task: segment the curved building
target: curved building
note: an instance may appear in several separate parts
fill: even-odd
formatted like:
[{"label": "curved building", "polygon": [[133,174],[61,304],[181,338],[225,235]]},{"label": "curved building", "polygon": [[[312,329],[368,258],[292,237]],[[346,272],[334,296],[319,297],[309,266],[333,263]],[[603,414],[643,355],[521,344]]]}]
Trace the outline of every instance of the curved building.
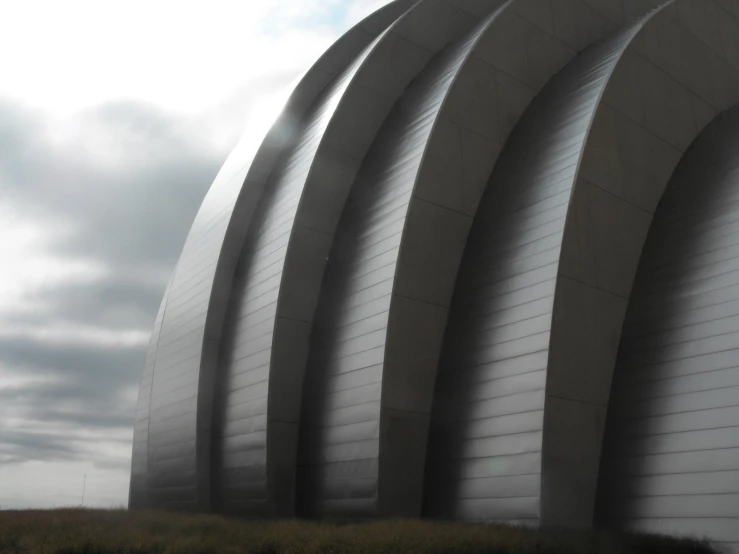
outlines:
[{"label": "curved building", "polygon": [[739,355],[739,110],[739,0],[394,0],[350,30],[305,73],[260,145],[236,149],[217,176],[191,228],[157,317],[141,382],[134,435],[130,507],[209,511],[243,516],[363,518],[413,516],[565,526],[603,526],[704,536],[739,550]]}]

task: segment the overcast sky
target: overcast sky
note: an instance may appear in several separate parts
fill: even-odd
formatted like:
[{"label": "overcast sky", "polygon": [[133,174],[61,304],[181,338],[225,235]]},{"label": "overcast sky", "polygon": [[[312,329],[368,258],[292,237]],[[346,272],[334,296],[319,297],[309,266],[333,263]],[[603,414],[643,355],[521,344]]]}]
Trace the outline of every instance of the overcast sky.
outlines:
[{"label": "overcast sky", "polygon": [[80,504],[84,474],[87,478],[85,506],[121,506],[127,503],[133,420],[138,381],[151,328],[165,286],[198,207],[218,169],[244,129],[258,127],[283,90],[345,30],[388,0],[65,0],[0,0],[0,375],[0,508],[43,507]]}]

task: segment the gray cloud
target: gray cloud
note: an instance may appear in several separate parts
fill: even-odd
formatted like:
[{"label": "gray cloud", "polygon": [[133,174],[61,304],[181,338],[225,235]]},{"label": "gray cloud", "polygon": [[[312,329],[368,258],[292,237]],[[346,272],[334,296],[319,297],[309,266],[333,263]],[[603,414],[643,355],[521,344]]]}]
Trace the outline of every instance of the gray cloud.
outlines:
[{"label": "gray cloud", "polygon": [[220,165],[224,152],[210,152],[198,139],[198,127],[165,114],[152,106],[131,102],[118,102],[104,105],[81,114],[76,119],[76,133],[61,145],[54,145],[48,140],[45,128],[19,109],[0,105],[4,128],[0,132],[3,140],[16,145],[0,157],[0,173],[10,185],[9,196],[36,216],[52,223],[63,220],[77,227],[77,236],[52,246],[61,253],[92,256],[118,265],[124,261],[158,265],[171,264],[202,198]]},{"label": "gray cloud", "polygon": [[68,344],[14,337],[10,339],[0,338],[0,350],[4,363],[23,370],[26,375],[58,377],[67,381],[89,389],[95,387],[100,383],[117,387],[134,384],[138,376],[126,370],[131,366],[142,367],[143,363],[144,353],[141,347],[125,347],[99,346],[92,344]]},{"label": "gray cloud", "polygon": [[[99,106],[76,116],[70,136],[52,137],[45,117],[8,102],[0,102],[0,201],[50,232],[44,252],[60,259],[84,259],[104,268],[103,274],[91,280],[49,281],[31,292],[27,300],[39,310],[0,313],[0,363],[9,384],[0,389],[0,411],[17,422],[12,426],[4,426],[0,435],[0,464],[25,461],[90,459],[93,443],[89,449],[64,437],[82,429],[104,436],[132,428],[135,403],[130,391],[135,389],[145,356],[145,345],[100,344],[84,332],[100,330],[114,336],[117,329],[149,332],[166,283],[198,207],[227,152],[214,149],[204,140],[197,120],[174,116],[147,104],[121,101]],[[93,452],[92,462],[102,469],[127,469],[130,460]],[[72,333],[82,325],[83,333],[72,341],[67,335],[55,338],[25,331],[46,329],[52,325]],[[23,379],[13,385],[13,376]],[[50,427],[58,431],[36,431]]]},{"label": "gray cloud", "polygon": [[25,431],[3,431],[3,437],[0,443],[0,463],[15,463],[30,460],[68,460],[73,459],[77,453],[74,447],[64,437],[49,433],[32,433]]}]

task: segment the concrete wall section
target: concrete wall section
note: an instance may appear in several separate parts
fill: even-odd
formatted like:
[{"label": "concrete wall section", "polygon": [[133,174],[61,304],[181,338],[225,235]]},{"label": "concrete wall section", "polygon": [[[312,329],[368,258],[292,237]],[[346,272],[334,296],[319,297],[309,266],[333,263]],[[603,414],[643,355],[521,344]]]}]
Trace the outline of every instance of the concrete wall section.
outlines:
[{"label": "concrete wall section", "polygon": [[657,209],[639,267],[624,326],[612,390],[603,452],[597,511],[598,523],[655,532],[706,534],[739,550],[739,490],[736,477],[739,471],[739,344],[739,113],[734,111],[720,115],[698,138],[678,166]]}]

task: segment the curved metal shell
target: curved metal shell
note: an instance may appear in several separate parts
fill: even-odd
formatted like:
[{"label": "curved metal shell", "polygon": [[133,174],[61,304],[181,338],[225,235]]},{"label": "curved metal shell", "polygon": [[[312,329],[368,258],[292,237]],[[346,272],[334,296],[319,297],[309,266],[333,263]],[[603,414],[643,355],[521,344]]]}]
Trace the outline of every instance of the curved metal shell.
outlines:
[{"label": "curved metal shell", "polygon": [[129,496],[129,507],[133,509],[140,508],[145,508],[149,506],[149,466],[148,462],[149,438],[149,427],[151,392],[153,381],[153,374],[162,322],[172,279],[169,280],[155,322],[147,352],[145,363],[140,380],[139,391],[137,402],[134,429]]},{"label": "curved metal shell", "polygon": [[[309,514],[336,514],[361,516],[418,514],[420,507],[420,485],[404,474],[405,483],[398,482],[396,468],[382,468],[381,450],[381,391],[384,379],[382,363],[395,265],[407,208],[423,154],[440,108],[458,73],[482,33],[499,12],[494,12],[468,34],[443,51],[410,86],[388,117],[361,168],[340,223],[320,297],[315,331],[311,340],[302,425],[301,468],[303,511]],[[407,454],[407,450],[400,448],[396,452],[386,451],[389,460],[390,456]],[[422,470],[423,450],[413,452],[421,457]]]},{"label": "curved metal shell", "polygon": [[[668,181],[683,152],[715,114],[739,103],[739,71],[726,59],[723,47],[708,39],[701,21],[710,20],[718,7],[715,3],[680,0],[670,3],[646,25],[622,57],[599,106],[585,150],[569,206],[558,271],[548,362],[544,449],[544,495],[551,524],[576,522],[591,525],[606,410],[621,330],[635,274],[653,214]],[[565,500],[574,495],[579,501]]]},{"label": "curved metal shell", "polygon": [[[290,427],[289,406],[299,404],[301,379],[290,380],[286,375],[274,376],[271,345],[276,339],[290,340],[290,351],[277,353],[284,357],[301,348],[300,321],[277,319],[277,305],[285,259],[298,202],[324,133],[337,105],[374,42],[351,63],[319,97],[296,132],[295,142],[278,163],[259,206],[245,243],[237,270],[229,325],[223,347],[221,385],[217,395],[217,419],[215,427],[214,457],[218,462],[214,469],[218,484],[215,491],[216,503],[222,512],[249,515],[292,515],[292,478],[288,467],[277,467],[274,457],[279,451],[272,444],[272,435],[278,433],[277,442],[289,453],[289,436],[298,434]],[[276,383],[281,386],[281,400],[287,405],[279,414],[268,402],[268,390]]]},{"label": "curved metal shell", "polygon": [[[731,395],[734,345],[734,289],[732,165],[735,114],[708,131],[685,158],[658,213],[650,245],[641,251],[664,188],[684,152],[714,115],[739,102],[739,0],[494,0],[409,0],[389,5],[341,38],[302,79],[283,113],[259,147],[237,149],[221,170],[195,221],[157,317],[141,385],[134,439],[130,506],[209,510],[213,483],[215,509],[232,514],[292,516],[296,510],[303,515],[353,517],[426,515],[556,525],[591,524],[605,415],[623,320],[640,257],[640,279],[626,324],[613,397],[601,489],[601,520],[640,529],[709,532],[726,541],[739,541],[730,528],[735,493],[712,496],[735,471]],[[693,476],[677,482],[668,474],[676,467]]]},{"label": "curved metal shell", "polygon": [[453,518],[509,520],[535,524],[541,521],[541,484],[547,354],[558,259],[568,203],[587,136],[599,100],[620,57],[643,24],[643,19],[615,36],[588,49],[573,60],[537,96],[513,132],[495,167],[471,230],[454,293],[436,391],[434,418],[427,465],[427,513]]},{"label": "curved metal shell", "polygon": [[[379,433],[382,452],[378,466],[368,459],[359,462],[327,464],[341,475],[333,479],[314,459],[340,447],[333,438],[321,447],[319,435],[350,431],[352,424],[335,431],[311,420],[326,416],[304,413],[302,458],[304,491],[300,496],[315,498],[315,504],[303,506],[308,513],[335,510],[347,513],[418,514],[420,510],[425,446],[439,340],[445,321],[448,301],[467,230],[481,190],[500,145],[534,92],[575,52],[569,45],[614,28],[615,24],[586,3],[575,1],[563,9],[585,21],[575,34],[572,28],[553,26],[554,18],[563,15],[562,3],[551,6],[550,20],[538,18],[533,3],[507,3],[492,27],[487,21],[483,39],[478,31],[465,40],[466,57],[432,109],[421,105],[417,110],[430,120],[427,133],[402,137],[401,125],[394,122],[395,131],[378,136],[376,165],[395,163],[391,144],[403,153],[403,140],[412,141],[422,160],[423,172],[415,175],[410,164],[403,165],[409,183],[391,183],[398,191],[409,184],[416,187],[407,207],[393,205],[397,215],[369,223],[387,246],[393,237],[405,245],[401,253],[388,251],[359,265],[381,262],[381,270],[371,273],[395,276],[385,284],[393,288],[388,317],[382,309],[357,323],[356,328],[336,330],[337,336],[326,338],[326,330],[317,329],[311,342],[312,366],[326,366],[326,357],[344,360],[366,357],[371,350],[384,359],[381,382],[360,380],[338,393],[314,390],[334,381],[330,369],[320,368],[321,376],[310,375],[306,388],[306,403],[328,394],[341,402],[358,403],[368,407],[366,394],[382,396],[382,413]],[[415,84],[393,114],[413,128],[412,102],[426,100],[422,86],[433,87],[429,74],[445,72],[443,63],[452,64],[454,45],[426,68],[424,85]],[[342,308],[332,289],[351,276],[326,277],[321,302],[333,306],[324,310],[323,318],[335,318]],[[385,181],[385,176],[366,162],[354,190]],[[371,489],[374,471],[378,472],[381,504],[370,509],[362,496]],[[493,6],[459,0],[453,3],[480,17]],[[364,206],[348,206],[343,216],[347,220],[372,211],[372,200]],[[341,233],[330,259],[335,260],[346,239]],[[316,411],[332,413],[332,405],[309,408]],[[369,434],[376,432],[371,422],[362,421]],[[351,302],[352,290],[348,284],[345,301]],[[321,507],[324,486],[330,496]],[[387,333],[387,345],[380,344],[383,333]],[[397,258],[399,266],[393,271],[392,258]],[[364,451],[357,440],[352,440],[360,453]],[[528,64],[528,57],[537,58],[537,64]],[[342,395],[352,396],[352,400],[338,400]],[[549,2],[540,6],[550,12]],[[342,405],[342,415],[351,405]],[[355,244],[346,248],[363,248]]]},{"label": "curved metal shell", "polygon": [[[244,278],[234,286],[238,296],[229,329],[232,336],[224,354],[224,388],[218,399],[226,408],[215,447],[225,464],[216,471],[225,500],[224,509],[230,512],[259,513],[260,505],[267,513],[287,515],[293,514],[293,486],[303,375],[307,354],[307,346],[324,269],[344,202],[366,150],[396,99],[434,53],[476,21],[475,16],[444,2],[430,0],[413,7],[381,36],[314,106],[297,137],[297,147],[280,162],[259,209],[260,217],[251,227],[240,263]],[[431,21],[446,22],[432,35],[427,34]]]},{"label": "curved metal shell", "polygon": [[[379,10],[346,34],[307,72],[292,94],[283,112],[260,145],[244,141],[231,154],[213,183],[193,223],[162,306],[162,320],[152,359],[148,425],[135,429],[134,444],[147,444],[146,476],[136,480],[147,482],[146,487],[131,489],[130,505],[177,508],[187,510],[208,509],[210,502],[210,430],[213,395],[212,390],[223,323],[236,261],[257,202],[276,160],[292,133],[292,128],[325,85],[380,32],[412,4],[406,0],[398,0]],[[137,498],[138,490],[147,491],[146,500]]]},{"label": "curved metal shell", "polygon": [[[491,21],[474,45],[441,106],[427,143],[406,213],[393,283],[382,385],[382,402],[389,438],[380,461],[381,471],[397,480],[390,488],[399,497],[390,501],[395,505],[415,495],[420,506],[431,405],[442,341],[455,281],[471,224],[484,189],[501,147],[531,100],[551,77],[576,55],[575,46],[589,37],[593,39],[613,30],[615,24],[585,2],[571,2],[566,7],[571,18],[581,21],[576,41],[566,27],[552,24],[561,17],[565,5],[540,1],[511,2]],[[552,26],[544,25],[537,17],[551,10]],[[426,495],[435,495],[437,486],[430,483]]]},{"label": "curved metal shell", "polygon": [[709,534],[713,539],[739,547],[739,480],[739,409],[736,399],[739,388],[739,224],[739,114],[734,110],[717,118],[690,147],[671,179],[654,216],[630,300],[613,381],[602,458],[596,516],[601,524],[665,533]]},{"label": "curved metal shell", "polygon": [[[605,52],[614,75],[588,100],[587,89],[562,80],[577,60],[548,85],[525,116],[500,157],[471,233],[457,283],[437,389],[436,450],[439,460],[430,455],[427,488],[429,511],[436,504],[443,514],[475,518],[523,519],[557,525],[587,525],[591,523],[606,401],[626,300],[649,222],[648,203],[653,207],[682,151],[717,109],[738,102],[736,72],[718,53],[701,43],[699,25],[715,7],[689,1],[668,3],[644,20],[637,40],[622,42],[617,52]],[[534,107],[569,90],[581,93],[583,104],[567,117],[565,105],[543,114]],[[665,44],[682,44],[693,53],[671,52]],[[556,111],[560,109],[562,136],[555,136]],[[607,64],[597,66],[586,78],[593,79]],[[446,491],[435,483],[447,481]]]}]

